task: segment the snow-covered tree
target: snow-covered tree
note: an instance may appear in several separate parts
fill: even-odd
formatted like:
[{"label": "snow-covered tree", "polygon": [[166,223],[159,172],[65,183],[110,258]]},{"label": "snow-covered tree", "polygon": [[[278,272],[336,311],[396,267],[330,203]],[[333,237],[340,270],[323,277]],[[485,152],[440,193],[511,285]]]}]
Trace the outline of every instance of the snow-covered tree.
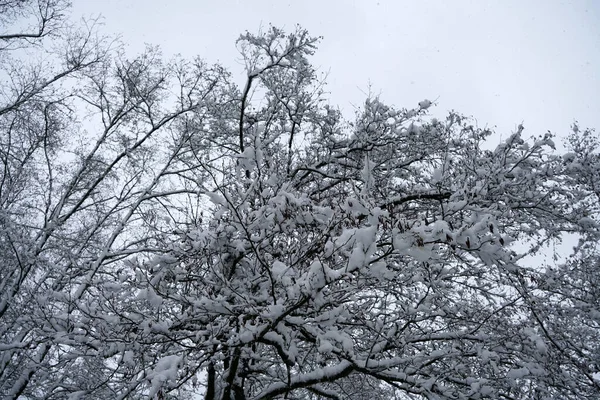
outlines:
[{"label": "snow-covered tree", "polygon": [[[10,78],[1,98],[0,247],[0,394],[5,398],[47,399],[184,398],[198,394],[207,399],[485,399],[592,399],[600,396],[599,267],[600,146],[594,132],[574,126],[566,142],[568,154],[556,151],[551,133],[527,139],[522,125],[490,151],[498,136],[454,111],[442,120],[427,116],[431,101],[424,100],[411,109],[398,109],[370,97],[351,123],[326,101],[322,82],[308,60],[319,41],[300,28],[289,35],[273,27],[261,35],[243,34],[237,43],[247,67],[246,85],[238,88],[222,66],[210,66],[200,60],[163,62],[154,48],[130,61],[89,30],[63,37],[27,39],[26,46],[42,46],[50,38],[64,45],[52,63],[56,70],[28,64],[18,69],[7,53],[15,48],[9,40],[0,54],[3,70]],[[575,238],[573,254],[541,262],[550,245],[567,237]]]},{"label": "snow-covered tree", "polygon": [[[120,364],[128,359],[121,343],[128,340],[145,313],[130,314],[128,323],[115,314],[129,307],[135,312],[137,291],[121,286],[135,257],[148,258],[151,254],[164,253],[165,237],[172,230],[166,217],[172,215],[171,225],[185,226],[192,214],[187,212],[185,221],[177,220],[183,208],[196,206],[187,195],[197,196],[196,175],[201,173],[200,166],[191,165],[187,143],[194,132],[186,127],[193,113],[196,119],[220,107],[232,97],[226,74],[220,66],[210,66],[198,60],[162,62],[159,51],[151,48],[135,59],[126,59],[116,41],[101,36],[93,20],[81,26],[69,23],[65,16],[69,2],[58,0],[0,1],[1,29],[0,44],[0,260],[0,397],[6,399],[69,398],[78,394],[83,398],[113,398],[126,393],[137,370],[124,368],[114,360],[120,354]],[[164,366],[163,353],[146,354],[141,368],[157,363]]]}]

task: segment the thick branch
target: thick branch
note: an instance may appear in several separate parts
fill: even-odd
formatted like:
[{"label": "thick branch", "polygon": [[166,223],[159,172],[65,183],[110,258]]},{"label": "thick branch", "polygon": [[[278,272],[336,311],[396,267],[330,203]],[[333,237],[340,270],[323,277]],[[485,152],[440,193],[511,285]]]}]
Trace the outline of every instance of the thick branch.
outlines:
[{"label": "thick branch", "polygon": [[285,383],[275,383],[253,398],[256,400],[262,400],[271,399],[283,394],[288,393],[296,389],[307,387],[320,383],[331,382],[347,376],[354,370],[354,366],[349,361],[342,361],[337,365],[328,367],[295,377],[289,384]]}]

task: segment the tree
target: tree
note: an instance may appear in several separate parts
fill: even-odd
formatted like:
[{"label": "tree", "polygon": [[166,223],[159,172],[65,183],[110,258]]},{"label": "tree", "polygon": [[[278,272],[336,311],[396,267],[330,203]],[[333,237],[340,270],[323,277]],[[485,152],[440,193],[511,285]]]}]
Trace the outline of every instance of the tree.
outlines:
[{"label": "tree", "polygon": [[[221,67],[180,60],[164,63],[156,49],[150,49],[131,61],[124,57],[117,43],[98,34],[94,20],[80,27],[69,23],[62,12],[68,8],[68,2],[56,0],[1,2],[4,20],[23,27],[22,21],[40,21],[39,29],[2,33],[0,59],[3,82],[0,104],[0,246],[3,262],[0,268],[0,391],[1,398],[66,398],[76,393],[88,398],[113,398],[128,388],[130,370],[115,369],[113,361],[119,336],[106,337],[115,319],[113,313],[101,314],[111,306],[111,296],[132,258],[161,252],[167,223],[160,223],[164,214],[178,215],[177,207],[186,207],[187,193],[198,194],[183,178],[193,181],[199,168],[186,163],[186,144],[192,132],[185,127],[192,111],[198,119],[210,108],[219,108],[221,99],[231,90]],[[128,302],[135,302],[135,295]]]},{"label": "tree", "polygon": [[[415,109],[397,109],[370,97],[351,123],[325,101],[322,82],[308,61],[319,41],[300,28],[291,34],[272,28],[258,36],[246,32],[237,42],[249,72],[244,88],[237,88],[223,67],[179,60],[164,63],[154,48],[131,61],[89,31],[66,41],[72,53],[86,56],[55,80],[29,74],[12,82],[29,82],[2,101],[2,187],[0,294],[0,392],[6,398],[184,398],[196,391],[208,399],[332,398],[336,399],[393,398],[465,399],[596,398],[600,393],[598,377],[598,215],[600,157],[594,131],[573,128],[564,156],[555,151],[551,133],[525,140],[522,125],[493,150],[486,150],[493,133],[454,111],[443,121],[427,116],[431,102],[424,100]],[[550,242],[563,240],[565,234],[575,234],[579,241],[572,256],[549,265],[531,262]]]}]

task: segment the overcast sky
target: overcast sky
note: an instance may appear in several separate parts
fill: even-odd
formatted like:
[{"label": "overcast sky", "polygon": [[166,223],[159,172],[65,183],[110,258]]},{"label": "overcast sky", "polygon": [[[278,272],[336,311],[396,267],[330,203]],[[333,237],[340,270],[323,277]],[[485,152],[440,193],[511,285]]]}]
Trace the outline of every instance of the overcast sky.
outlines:
[{"label": "overcast sky", "polygon": [[187,57],[199,55],[207,61],[220,62],[238,74],[240,83],[244,80],[235,43],[236,38],[246,30],[254,32],[271,24],[291,30],[299,23],[313,35],[324,37],[313,63],[322,71],[329,72],[328,85],[332,101],[350,115],[355,104],[361,105],[369,88],[385,101],[400,107],[412,107],[425,98],[438,101],[434,113],[441,115],[452,109],[474,116],[480,125],[497,126],[498,133],[505,138],[522,120],[529,135],[550,131],[564,135],[575,118],[584,126],[600,128],[600,1],[467,0],[437,1],[368,0],[358,1],[300,0],[294,1],[270,0],[80,0],[74,2],[74,17],[103,14],[106,33],[120,34],[132,55],[143,50],[145,43],[160,45],[165,55],[180,54]]}]

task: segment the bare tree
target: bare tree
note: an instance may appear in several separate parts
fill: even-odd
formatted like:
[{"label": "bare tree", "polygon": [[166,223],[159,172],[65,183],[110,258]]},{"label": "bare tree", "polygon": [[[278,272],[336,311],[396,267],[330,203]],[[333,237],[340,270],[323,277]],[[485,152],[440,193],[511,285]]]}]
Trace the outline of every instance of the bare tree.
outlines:
[{"label": "bare tree", "polygon": [[[181,172],[198,184],[195,172],[198,168],[185,163],[188,142],[193,132],[185,127],[192,112],[199,119],[208,108],[216,108],[230,88],[221,67],[179,60],[164,64],[157,49],[150,49],[131,61],[122,56],[117,45],[98,35],[93,24],[82,28],[60,25],[65,2],[48,1],[36,3],[38,9],[28,3],[2,4],[8,11],[10,6],[19,6],[8,17],[32,17],[26,12],[43,11],[38,35],[14,33],[3,35],[2,72],[7,78],[0,101],[0,161],[0,243],[3,261],[0,271],[0,392],[3,398],[62,398],[75,393],[93,397],[113,398],[127,387],[114,386],[122,378],[112,365],[111,357],[118,353],[108,339],[94,321],[115,318],[99,311],[110,306],[110,299],[102,300],[124,276],[128,258],[164,251],[164,237],[172,231],[164,215],[173,217],[172,227],[182,213],[176,209],[188,207],[189,184],[177,178]],[[56,49],[50,56],[36,63],[26,62],[16,53],[6,53],[15,49],[36,54],[37,49]]]}]

